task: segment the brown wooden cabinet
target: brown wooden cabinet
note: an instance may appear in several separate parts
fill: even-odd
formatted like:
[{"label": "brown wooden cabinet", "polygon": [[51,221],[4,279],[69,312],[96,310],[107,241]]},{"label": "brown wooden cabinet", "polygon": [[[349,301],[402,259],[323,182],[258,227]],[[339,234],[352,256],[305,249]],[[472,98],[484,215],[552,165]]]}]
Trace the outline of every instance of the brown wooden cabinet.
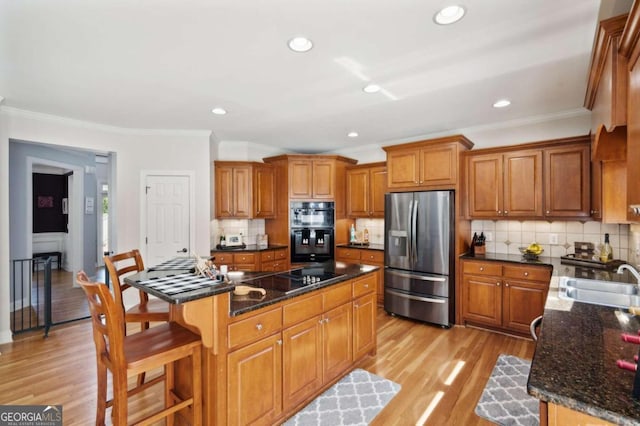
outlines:
[{"label": "brown wooden cabinet", "polygon": [[226,265],[229,271],[243,271],[247,272],[258,271],[281,271],[289,269],[288,254],[286,247],[274,249],[257,251],[248,251],[234,252],[219,250],[221,251],[212,251],[210,255],[215,256],[214,262],[217,266]]},{"label": "brown wooden cabinet", "polygon": [[469,216],[473,218],[490,218],[521,217],[525,216],[538,217],[542,215],[542,152],[538,150],[514,150],[513,152],[481,154],[472,154],[468,156],[467,164],[468,176],[468,196]]},{"label": "brown wooden cabinet", "polygon": [[215,161],[215,182],[214,186],[215,192],[215,216],[222,219],[229,218],[238,219],[261,218],[275,218],[275,200],[274,196],[275,182],[274,170],[271,166],[259,163],[245,162]]},{"label": "brown wooden cabinet", "polygon": [[298,409],[317,394],[321,389],[334,381],[368,353],[376,353],[375,294],[377,275],[367,274],[353,280],[347,281],[252,312],[229,319],[227,346],[227,395],[228,424],[275,424]]},{"label": "brown wooden cabinet", "polygon": [[384,251],[380,250],[352,248],[353,247],[336,247],[335,254],[336,261],[339,261],[351,263],[362,263],[377,266],[381,267],[377,272],[377,302],[381,307],[384,303]]},{"label": "brown wooden cabinet", "polygon": [[382,148],[387,152],[387,187],[392,190],[397,189],[401,190],[405,189],[426,188],[451,188],[457,184],[458,176],[459,152],[470,148],[474,145],[462,135],[391,146]]},{"label": "brown wooden cabinet", "polygon": [[372,164],[365,164],[347,168],[346,175],[346,200],[347,216],[353,218],[384,218],[384,198],[387,188],[387,172],[385,163],[376,163]]},{"label": "brown wooden cabinet", "polygon": [[627,219],[631,222],[640,222],[640,185],[637,184],[640,180],[640,143],[640,60],[640,9],[640,2],[635,1],[632,6],[625,29],[621,37],[620,52],[628,61],[627,122],[626,154],[627,210]]},{"label": "brown wooden cabinet", "polygon": [[299,199],[335,199],[335,194],[336,177],[335,174],[335,160],[329,159],[320,159],[302,158],[289,161],[289,194],[290,198]]},{"label": "brown wooden cabinet", "polygon": [[466,154],[468,217],[472,219],[505,219],[568,218],[583,219],[591,216],[591,185],[589,137],[585,136],[530,144],[473,151]]},{"label": "brown wooden cabinet", "polygon": [[587,218],[591,216],[590,201],[591,194],[590,189],[590,148],[588,144],[583,143],[579,145],[544,148],[544,191],[545,195],[544,212],[544,217],[565,218]]},{"label": "brown wooden cabinet", "polygon": [[546,267],[464,259],[462,263],[462,315],[464,323],[487,326],[491,328],[523,335],[528,335],[530,322],[543,312],[552,271]]}]

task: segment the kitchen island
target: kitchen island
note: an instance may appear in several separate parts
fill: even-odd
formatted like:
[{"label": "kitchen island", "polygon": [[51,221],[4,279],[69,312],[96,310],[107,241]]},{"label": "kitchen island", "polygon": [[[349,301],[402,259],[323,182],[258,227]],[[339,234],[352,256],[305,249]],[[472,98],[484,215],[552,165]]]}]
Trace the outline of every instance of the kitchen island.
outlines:
[{"label": "kitchen island", "polygon": [[[161,298],[171,302],[171,318],[201,335],[203,346],[203,403],[205,424],[275,424],[292,415],[343,376],[367,354],[374,354],[376,349],[376,335],[375,318],[376,307],[377,267],[339,262],[327,262],[311,265],[316,273],[319,267],[325,272],[335,274],[335,278],[310,285],[292,292],[267,289],[264,295],[254,292],[241,296],[232,294],[236,284],[248,285],[275,274],[245,273],[231,283],[213,281],[210,288],[189,290],[179,294],[166,294]],[[149,274],[160,275],[162,271],[144,272],[127,278],[126,282],[144,291],[149,291]],[[185,390],[189,388],[187,369],[188,362],[178,366],[178,382]],[[149,293],[158,295],[158,288]]]}]

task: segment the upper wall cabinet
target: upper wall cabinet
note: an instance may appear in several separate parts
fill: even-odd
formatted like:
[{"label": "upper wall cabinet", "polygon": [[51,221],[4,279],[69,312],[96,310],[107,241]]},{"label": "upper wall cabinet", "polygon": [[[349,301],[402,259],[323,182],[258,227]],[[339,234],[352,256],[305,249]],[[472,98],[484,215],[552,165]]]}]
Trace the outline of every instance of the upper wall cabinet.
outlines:
[{"label": "upper wall cabinet", "polygon": [[239,219],[262,218],[273,218],[275,214],[274,190],[275,180],[273,168],[269,165],[252,162],[214,161],[215,174],[215,217],[221,219],[228,218]]},{"label": "upper wall cabinet", "polygon": [[331,159],[318,159],[302,158],[289,161],[289,196],[293,199],[334,199],[336,184],[335,160]]},{"label": "upper wall cabinet", "polygon": [[384,162],[359,165],[347,168],[346,175],[346,196],[347,216],[353,218],[384,218],[384,196],[386,192],[387,182],[387,170]]},{"label": "upper wall cabinet", "polygon": [[459,153],[472,147],[473,143],[460,134],[449,137],[384,147],[383,148],[387,153],[387,186],[389,190],[438,189],[452,189],[458,182]]},{"label": "upper wall cabinet", "polygon": [[469,151],[466,155],[468,210],[468,217],[472,219],[487,219],[570,218],[583,219],[590,216],[590,173],[589,136],[533,144],[529,144],[474,151]]},{"label": "upper wall cabinet", "polygon": [[628,21],[621,39],[620,48],[620,53],[626,57],[628,62],[628,70],[629,84],[627,96],[628,104],[626,157],[627,207],[627,217],[629,221],[640,222],[640,187],[640,179],[640,61],[640,1],[635,1],[630,11]]}]

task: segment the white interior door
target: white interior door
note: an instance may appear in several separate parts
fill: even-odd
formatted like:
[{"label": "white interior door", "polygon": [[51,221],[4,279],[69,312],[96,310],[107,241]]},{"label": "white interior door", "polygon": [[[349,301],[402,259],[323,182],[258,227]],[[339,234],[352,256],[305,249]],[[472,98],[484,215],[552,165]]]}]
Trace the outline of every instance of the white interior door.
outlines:
[{"label": "white interior door", "polygon": [[190,176],[178,175],[147,175],[145,181],[146,203],[146,245],[145,266],[153,266],[180,255],[189,255],[191,251],[190,230],[190,190],[191,180]]}]

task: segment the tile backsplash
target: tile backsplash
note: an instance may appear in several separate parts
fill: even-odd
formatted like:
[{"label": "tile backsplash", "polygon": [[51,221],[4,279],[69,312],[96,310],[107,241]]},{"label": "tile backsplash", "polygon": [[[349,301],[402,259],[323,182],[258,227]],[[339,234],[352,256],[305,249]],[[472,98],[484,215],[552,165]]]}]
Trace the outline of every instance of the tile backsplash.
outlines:
[{"label": "tile backsplash", "polygon": [[362,219],[356,219],[356,230],[362,230],[367,229],[369,233],[369,242],[372,244],[384,244],[384,219],[372,219],[364,218]]},{"label": "tile backsplash", "polygon": [[224,235],[235,234],[241,234],[245,244],[256,244],[256,235],[265,233],[265,223],[264,219],[255,219],[251,220],[245,219],[215,219],[210,222],[210,234],[211,248],[214,248],[219,242],[220,236],[224,231]]},{"label": "tile backsplash", "polygon": [[[593,221],[588,222],[566,221],[549,222],[545,221],[505,221],[473,220],[471,226],[471,236],[476,232],[479,236],[482,231],[487,238],[486,247],[488,253],[513,254],[520,254],[518,248],[536,242],[544,248],[544,256],[560,257],[574,252],[574,242],[592,242],[598,251],[604,241],[604,234],[609,233],[614,258],[626,261],[634,261],[637,255],[629,248],[633,247],[634,235],[627,224],[605,224]],[[549,241],[554,241],[553,245]]]}]

